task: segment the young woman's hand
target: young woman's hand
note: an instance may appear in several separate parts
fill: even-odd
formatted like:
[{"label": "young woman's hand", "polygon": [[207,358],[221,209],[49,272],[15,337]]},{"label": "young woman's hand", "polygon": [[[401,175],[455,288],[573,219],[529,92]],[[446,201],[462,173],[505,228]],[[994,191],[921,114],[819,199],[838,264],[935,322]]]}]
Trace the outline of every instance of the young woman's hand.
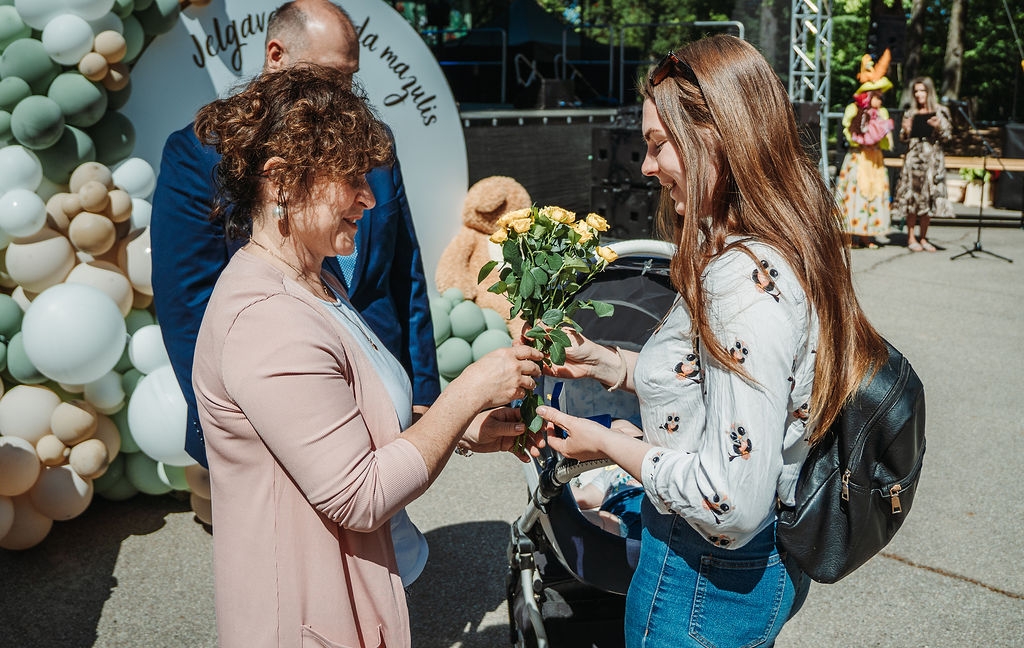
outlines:
[{"label": "young woman's hand", "polygon": [[[536,412],[548,422],[546,438],[537,444],[542,447],[545,445],[565,456],[583,461],[608,458],[605,449],[608,435],[620,436],[620,433],[591,420],[570,415],[548,406],[540,406]],[[563,439],[555,432],[556,428],[561,428],[568,435]]]},{"label": "young woman's hand", "polygon": [[[594,342],[570,328],[562,328],[563,332],[568,336],[572,344],[565,349],[566,359],[564,365],[544,365],[544,374],[560,378],[574,379],[581,378],[594,378],[600,380],[607,376],[612,376],[611,381],[613,383],[618,370],[620,359],[614,350]],[[529,340],[524,336],[529,327],[524,326],[522,338],[525,344],[529,344]]]}]

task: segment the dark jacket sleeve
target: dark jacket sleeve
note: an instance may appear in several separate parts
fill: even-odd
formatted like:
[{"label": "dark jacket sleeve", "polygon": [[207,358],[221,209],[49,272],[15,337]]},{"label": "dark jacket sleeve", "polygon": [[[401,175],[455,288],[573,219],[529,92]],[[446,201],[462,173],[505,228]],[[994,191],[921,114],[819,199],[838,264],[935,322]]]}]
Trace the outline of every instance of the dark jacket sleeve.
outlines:
[{"label": "dark jacket sleeve", "polygon": [[399,360],[409,375],[413,386],[413,403],[417,405],[431,405],[440,393],[433,329],[430,316],[427,282],[423,269],[422,258],[406,194],[400,166],[397,160],[391,168],[376,168],[366,176],[376,200],[376,206],[365,215],[357,234],[358,259],[350,297],[352,302],[385,344]]},{"label": "dark jacket sleeve", "polygon": [[171,134],[165,144],[155,193],[150,227],[152,272],[155,311],[172,367],[188,406],[188,427],[186,431],[186,451],[205,467],[206,456],[192,384],[192,367],[197,334],[212,290],[229,257],[222,224],[210,222],[210,212],[215,190],[213,172],[219,157],[213,149],[200,144],[190,126]]}]

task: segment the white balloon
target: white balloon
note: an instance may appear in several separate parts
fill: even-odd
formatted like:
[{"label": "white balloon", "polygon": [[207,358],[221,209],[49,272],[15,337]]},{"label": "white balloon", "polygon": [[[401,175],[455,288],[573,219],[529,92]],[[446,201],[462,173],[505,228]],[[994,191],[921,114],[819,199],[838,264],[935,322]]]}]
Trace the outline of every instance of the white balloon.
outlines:
[{"label": "white balloon", "polygon": [[129,358],[133,366],[144,374],[148,374],[162,366],[171,364],[163,340],[160,325],[154,324],[141,327],[131,336],[128,349]]},{"label": "white balloon", "polygon": [[14,188],[0,196],[0,228],[7,234],[12,237],[20,238],[32,236],[41,230],[46,222],[46,206],[42,199],[32,190],[21,188]]},{"label": "white balloon", "polygon": [[0,194],[15,188],[22,188],[35,191],[42,182],[43,177],[41,164],[37,156],[30,150],[19,145],[11,145],[0,149]]},{"label": "white balloon", "polygon": [[77,65],[84,55],[92,51],[94,36],[93,29],[85,19],[73,14],[61,14],[50,20],[42,31],[41,40],[44,48],[52,60],[62,65]]},{"label": "white balloon", "polygon": [[196,462],[184,451],[185,433],[187,425],[187,406],[170,364],[153,371],[138,382],[129,401],[127,417],[131,437],[148,457],[172,466],[187,466]]},{"label": "white balloon", "polygon": [[121,382],[121,375],[115,371],[111,371],[100,378],[84,386],[84,399],[100,413],[109,415],[115,413],[123,407],[126,395]]},{"label": "white balloon", "polygon": [[152,205],[148,200],[137,198],[132,198],[132,212],[130,217],[131,231],[142,229],[148,227],[151,221]]},{"label": "white balloon", "polygon": [[22,327],[24,349],[28,358],[43,375],[62,383],[86,384],[97,380],[113,369],[122,356],[127,339],[126,323],[117,305],[106,293],[92,286],[81,284],[59,284],[45,290],[35,298],[25,314]]},{"label": "white balloon", "polygon": [[43,30],[50,21],[61,14],[70,13],[80,17],[88,21],[100,18],[111,10],[115,0],[15,0],[14,5],[20,16],[25,23],[37,30]]},{"label": "white balloon", "polygon": [[133,198],[149,199],[156,187],[156,175],[151,165],[141,158],[136,157],[127,159],[114,170],[112,174],[114,184],[125,191]]}]

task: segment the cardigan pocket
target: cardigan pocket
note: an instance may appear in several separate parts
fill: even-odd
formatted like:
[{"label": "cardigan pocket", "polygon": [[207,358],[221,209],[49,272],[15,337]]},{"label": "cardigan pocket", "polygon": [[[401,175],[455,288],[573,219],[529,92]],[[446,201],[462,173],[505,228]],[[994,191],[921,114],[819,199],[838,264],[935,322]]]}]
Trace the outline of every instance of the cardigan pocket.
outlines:
[{"label": "cardigan pocket", "polygon": [[[357,648],[332,641],[316,631],[307,625],[301,625],[301,646],[304,648]],[[382,626],[378,625],[377,632],[379,643],[372,648],[386,648],[383,636],[383,630]]]}]

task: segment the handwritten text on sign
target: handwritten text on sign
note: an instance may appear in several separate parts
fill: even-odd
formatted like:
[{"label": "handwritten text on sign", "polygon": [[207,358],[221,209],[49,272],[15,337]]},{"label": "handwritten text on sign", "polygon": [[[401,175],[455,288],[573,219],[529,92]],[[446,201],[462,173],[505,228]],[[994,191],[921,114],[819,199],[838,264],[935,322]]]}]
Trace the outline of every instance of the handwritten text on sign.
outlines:
[{"label": "handwritten text on sign", "polygon": [[[408,102],[418,111],[424,127],[437,123],[437,94],[423,87],[412,67],[391,44],[383,41],[381,35],[370,29],[370,16],[355,28],[362,51],[378,57],[394,75],[399,84],[397,90],[386,95],[381,102],[384,106],[391,107]],[[231,69],[240,75],[243,69],[243,49],[253,37],[265,33],[269,13],[249,14],[240,20],[232,20],[225,25],[216,16],[212,21],[212,29],[206,30],[206,40],[202,41],[194,34],[190,35],[196,52],[191,57],[194,64],[200,68],[205,67],[207,57],[215,57],[228,52]]]}]

